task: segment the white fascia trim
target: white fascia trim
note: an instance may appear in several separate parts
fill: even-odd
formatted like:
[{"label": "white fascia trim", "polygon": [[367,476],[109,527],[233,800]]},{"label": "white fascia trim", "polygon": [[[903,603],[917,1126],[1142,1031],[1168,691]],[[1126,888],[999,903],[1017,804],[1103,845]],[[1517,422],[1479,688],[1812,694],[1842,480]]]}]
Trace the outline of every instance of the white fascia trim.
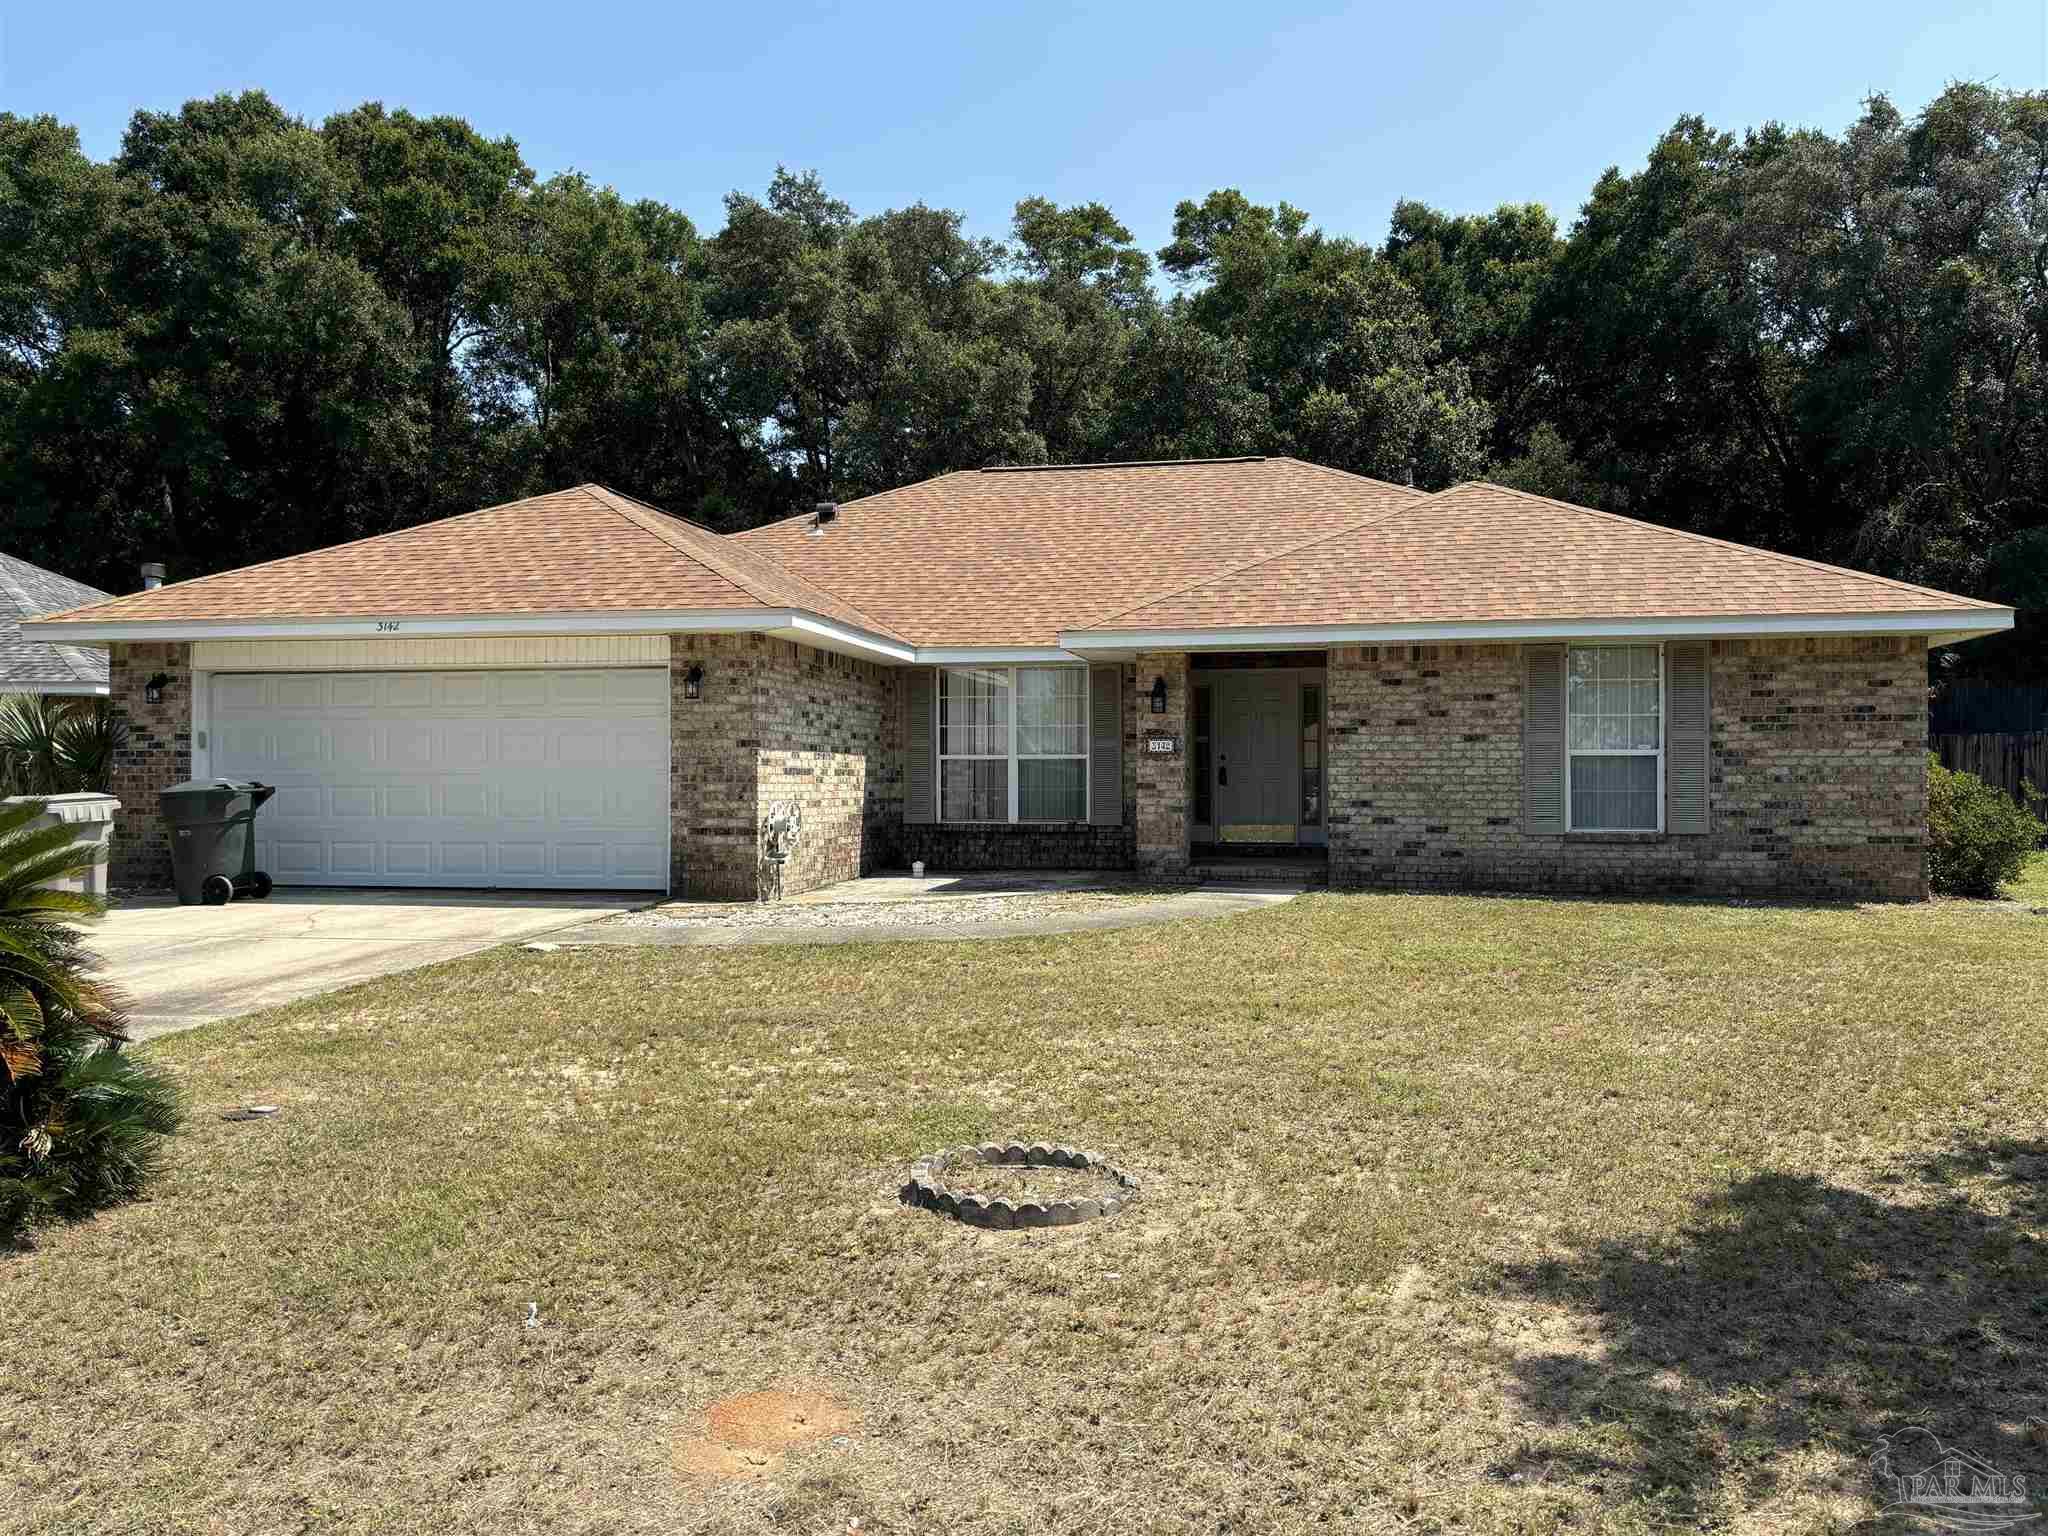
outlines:
[{"label": "white fascia trim", "polygon": [[107,696],[110,692],[110,684],[72,683],[9,683],[0,678],[0,693],[25,693],[52,696],[79,697]]},{"label": "white fascia trim", "polygon": [[915,656],[916,663],[923,665],[1032,664],[1081,664],[1086,658],[1059,647],[987,647],[953,646],[949,647],[918,647]]},{"label": "white fascia trim", "polygon": [[1194,629],[1111,629],[1061,632],[1061,645],[1079,653],[1130,652],[1153,650],[1317,649],[1339,644],[1408,643],[1447,641],[1494,642],[1561,639],[1655,639],[1736,636],[1928,634],[1933,645],[2012,629],[2013,609],[1855,614],[1685,617],[1626,619],[1442,621],[1354,625],[1282,626]]},{"label": "white fascia trim", "polygon": [[60,623],[21,626],[28,637],[70,643],[102,643],[130,641],[372,639],[380,637],[436,638],[523,635],[600,635],[666,633],[780,633],[901,663],[915,658],[912,646],[798,610],[739,610],[632,610],[523,615],[429,616],[192,621],[75,621]]},{"label": "white fascia trim", "polygon": [[790,611],[784,617],[787,622],[767,627],[770,632],[789,632],[814,644],[840,648],[897,662],[909,663],[915,659],[913,646],[800,611]]}]

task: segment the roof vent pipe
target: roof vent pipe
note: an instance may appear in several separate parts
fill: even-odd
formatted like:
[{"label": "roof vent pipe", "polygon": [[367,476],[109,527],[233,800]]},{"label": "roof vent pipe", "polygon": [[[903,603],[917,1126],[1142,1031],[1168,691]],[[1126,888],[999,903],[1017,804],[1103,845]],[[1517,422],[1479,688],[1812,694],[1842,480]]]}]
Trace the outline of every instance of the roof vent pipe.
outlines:
[{"label": "roof vent pipe", "polygon": [[821,533],[826,525],[832,522],[838,516],[836,503],[829,501],[821,501],[814,504],[813,513],[813,523],[810,532],[814,535]]},{"label": "roof vent pipe", "polygon": [[164,584],[166,573],[165,565],[158,562],[147,562],[140,566],[143,590],[152,590],[160,587]]}]

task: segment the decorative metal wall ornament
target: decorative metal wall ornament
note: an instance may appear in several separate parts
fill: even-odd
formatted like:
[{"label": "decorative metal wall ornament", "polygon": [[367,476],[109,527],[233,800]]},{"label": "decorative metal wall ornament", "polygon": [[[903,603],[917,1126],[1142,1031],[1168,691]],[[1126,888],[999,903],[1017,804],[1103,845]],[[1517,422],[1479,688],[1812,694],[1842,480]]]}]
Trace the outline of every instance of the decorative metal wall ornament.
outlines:
[{"label": "decorative metal wall ornament", "polygon": [[772,805],[764,818],[762,829],[762,900],[779,901],[783,895],[783,869],[800,842],[802,827],[802,807],[799,801],[787,800]]}]

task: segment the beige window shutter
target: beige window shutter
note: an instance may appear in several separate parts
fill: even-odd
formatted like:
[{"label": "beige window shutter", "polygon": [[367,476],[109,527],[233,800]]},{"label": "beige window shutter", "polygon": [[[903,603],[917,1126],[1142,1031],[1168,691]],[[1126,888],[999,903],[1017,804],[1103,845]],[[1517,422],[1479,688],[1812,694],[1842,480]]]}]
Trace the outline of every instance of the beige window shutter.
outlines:
[{"label": "beige window shutter", "polygon": [[1709,832],[1710,750],[1709,645],[1705,642],[1670,643],[1666,649],[1666,829],[1671,834],[1703,834]]},{"label": "beige window shutter", "polygon": [[1567,832],[1565,738],[1566,647],[1562,645],[1530,645],[1524,647],[1522,787],[1524,831],[1533,835],[1561,835]]}]

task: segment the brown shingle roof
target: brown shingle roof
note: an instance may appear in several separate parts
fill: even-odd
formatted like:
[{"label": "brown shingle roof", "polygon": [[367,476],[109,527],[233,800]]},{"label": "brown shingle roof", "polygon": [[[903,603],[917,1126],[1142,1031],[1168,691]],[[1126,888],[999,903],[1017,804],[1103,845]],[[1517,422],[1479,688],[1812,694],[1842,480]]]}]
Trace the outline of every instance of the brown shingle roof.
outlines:
[{"label": "brown shingle roof", "polygon": [[818,534],[809,514],[725,538],[598,486],[586,485],[51,616],[58,623],[187,622],[636,612],[803,612],[918,647],[1053,647],[1061,633],[1424,622],[1933,613],[1960,631],[2004,607],[1678,531],[1473,482],[1430,496],[1291,458],[961,472],[850,503]]},{"label": "brown shingle roof", "polygon": [[749,610],[795,608],[866,629],[879,627],[851,605],[821,590],[754,551],[596,485],[583,485],[255,566],[156,588],[50,617],[58,622],[199,621],[337,617],[506,615],[627,610]]},{"label": "brown shingle roof", "polygon": [[1417,491],[1286,458],[963,471],[844,504],[823,532],[813,535],[808,514],[737,535],[736,540],[851,601],[920,646],[1052,646],[1061,629],[1079,627],[1159,593],[1386,514],[1420,498]]},{"label": "brown shingle roof", "polygon": [[1074,628],[1114,630],[1601,618],[1855,615],[1899,612],[2004,613],[2002,606],[1609,514],[1476,481],[1412,501],[1395,514],[1217,574]]}]

